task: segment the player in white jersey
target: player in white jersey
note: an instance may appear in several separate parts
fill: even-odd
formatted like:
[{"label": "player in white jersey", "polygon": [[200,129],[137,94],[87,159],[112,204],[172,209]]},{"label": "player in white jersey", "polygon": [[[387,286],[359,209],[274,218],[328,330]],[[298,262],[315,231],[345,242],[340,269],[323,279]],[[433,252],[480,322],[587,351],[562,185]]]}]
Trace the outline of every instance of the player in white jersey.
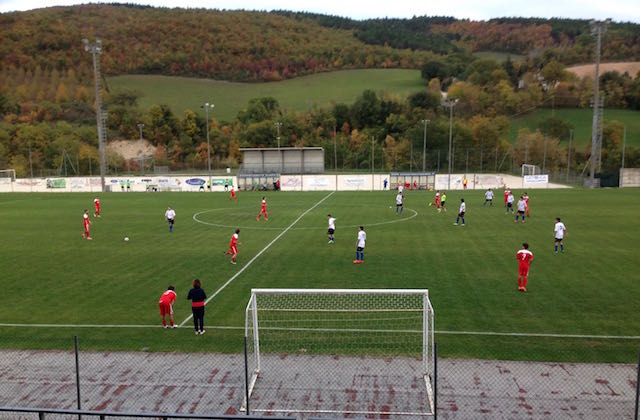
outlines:
[{"label": "player in white jersey", "polygon": [[525,223],[525,219],[526,201],[525,201],[523,196],[521,196],[516,205],[517,209],[517,211],[514,222],[517,223],[519,219],[520,215],[522,218],[522,223]]},{"label": "player in white jersey", "polygon": [[357,238],[356,247],[357,245],[356,255],[356,259],[352,263],[357,264],[364,263],[364,251],[366,239],[366,233],[363,226],[360,226]]},{"label": "player in white jersey", "polygon": [[336,218],[335,218],[330,214],[328,214],[328,242],[329,244],[333,244],[335,239],[335,222]]},{"label": "player in white jersey", "polygon": [[459,212],[455,222],[454,225],[458,225],[461,218],[462,222],[462,226],[465,226],[465,218],[466,208],[466,204],[463,198],[461,198],[461,203],[459,208]]},{"label": "player in white jersey", "polygon": [[561,251],[564,254],[564,248],[563,239],[567,231],[566,227],[560,218],[556,218],[556,222],[554,228],[555,244],[554,251],[557,255],[558,251],[558,245],[560,245]]},{"label": "player in white jersey", "polygon": [[403,194],[399,192],[396,197],[396,215],[399,214],[401,214],[403,210]]},{"label": "player in white jersey", "polygon": [[514,195],[510,192],[507,198],[506,207],[507,205],[506,213],[508,214],[509,212],[513,213],[514,212],[513,208],[513,204],[515,200],[515,199]]},{"label": "player in white jersey", "polygon": [[175,220],[176,214],[175,210],[174,210],[169,206],[166,212],[165,213],[165,218],[169,225],[169,232],[172,232],[173,227]]},{"label": "player in white jersey", "polygon": [[493,201],[494,193],[492,189],[490,187],[485,193],[485,201],[483,205],[484,206],[486,206],[487,202],[488,202],[491,207],[493,205]]}]

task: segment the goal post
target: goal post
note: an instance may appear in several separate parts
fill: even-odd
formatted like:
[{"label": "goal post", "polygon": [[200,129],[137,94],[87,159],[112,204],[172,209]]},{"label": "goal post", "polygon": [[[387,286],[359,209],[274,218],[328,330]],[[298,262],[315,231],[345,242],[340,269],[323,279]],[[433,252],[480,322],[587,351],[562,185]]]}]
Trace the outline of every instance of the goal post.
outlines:
[{"label": "goal post", "polygon": [[247,394],[241,410],[245,411],[248,401],[252,412],[292,413],[338,413],[359,416],[377,415],[432,416],[434,411],[434,314],[427,289],[252,289],[245,316],[245,335],[247,358]]}]

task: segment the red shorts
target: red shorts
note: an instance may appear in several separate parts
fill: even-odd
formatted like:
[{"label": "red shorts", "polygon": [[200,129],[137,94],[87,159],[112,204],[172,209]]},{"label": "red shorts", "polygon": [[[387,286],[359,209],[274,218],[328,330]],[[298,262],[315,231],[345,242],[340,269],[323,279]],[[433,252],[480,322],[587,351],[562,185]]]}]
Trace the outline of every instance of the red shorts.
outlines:
[{"label": "red shorts", "polygon": [[237,246],[232,246],[231,248],[230,246],[230,251],[232,254],[236,254],[238,253]]},{"label": "red shorts", "polygon": [[167,303],[159,303],[159,307],[160,313],[161,316],[174,314],[173,313],[172,305]]},{"label": "red shorts", "polygon": [[519,275],[523,276],[527,276],[528,275],[529,267],[528,265],[519,265],[518,269],[519,273]]}]

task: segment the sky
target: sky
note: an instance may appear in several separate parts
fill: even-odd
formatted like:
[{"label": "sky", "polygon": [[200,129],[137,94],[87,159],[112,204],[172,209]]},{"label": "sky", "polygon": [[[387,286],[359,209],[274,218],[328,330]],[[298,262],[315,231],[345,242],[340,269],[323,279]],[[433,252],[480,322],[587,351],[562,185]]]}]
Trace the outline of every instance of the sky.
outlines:
[{"label": "sky", "polygon": [[[128,0],[125,2],[163,7],[196,7],[234,10],[238,9],[253,10],[284,10],[303,11],[347,17],[360,20],[369,18],[384,17],[409,18],[413,16],[451,16],[462,19],[485,20],[497,17],[541,17],[545,18],[558,17],[580,19],[594,19],[603,20],[610,17],[615,21],[640,23],[640,0],[470,0],[443,1],[423,0],[364,1],[360,0],[305,0],[202,0],[192,3],[181,0]],[[0,0],[0,13],[11,11],[19,11],[45,7],[79,4],[83,1],[71,0]],[[100,1],[93,0],[92,3],[113,2],[117,0]]]}]

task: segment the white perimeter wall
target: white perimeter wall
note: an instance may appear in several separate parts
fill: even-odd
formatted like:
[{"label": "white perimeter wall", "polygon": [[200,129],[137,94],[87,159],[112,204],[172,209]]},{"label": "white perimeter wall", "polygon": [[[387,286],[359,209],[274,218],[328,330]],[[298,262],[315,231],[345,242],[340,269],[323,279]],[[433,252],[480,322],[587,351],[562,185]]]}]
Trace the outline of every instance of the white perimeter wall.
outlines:
[{"label": "white perimeter wall", "polygon": [[620,174],[619,187],[640,187],[640,168],[620,168]]},{"label": "white perimeter wall", "polygon": [[[384,179],[389,179],[389,175],[381,174],[351,174],[323,175],[281,175],[281,190],[286,191],[362,191],[383,190]],[[99,177],[69,177],[59,178],[18,179],[14,182],[10,182],[8,178],[0,178],[0,192],[99,192],[101,188]],[[197,192],[201,190],[197,180],[209,180],[206,175],[192,176],[154,176],[122,177],[105,177],[106,185],[111,186],[111,192],[121,192],[120,181],[130,180],[132,192],[145,192],[148,185],[158,186],[161,191],[174,191]],[[542,183],[526,184],[522,177],[499,174],[468,174],[467,179],[467,189],[471,190],[475,189],[500,188],[507,186],[511,188],[569,188],[561,184]],[[462,184],[463,174],[452,174],[449,181],[449,175],[436,175],[436,189],[443,190],[458,190],[463,188]],[[216,176],[212,178],[212,185],[211,190],[220,192],[224,191],[223,179],[232,179],[233,185],[237,185],[237,177],[227,176]],[[64,188],[47,188],[47,180],[64,180]],[[625,171],[635,171],[635,186],[640,186],[640,169],[625,169]],[[623,177],[621,172],[621,182]]]}]

